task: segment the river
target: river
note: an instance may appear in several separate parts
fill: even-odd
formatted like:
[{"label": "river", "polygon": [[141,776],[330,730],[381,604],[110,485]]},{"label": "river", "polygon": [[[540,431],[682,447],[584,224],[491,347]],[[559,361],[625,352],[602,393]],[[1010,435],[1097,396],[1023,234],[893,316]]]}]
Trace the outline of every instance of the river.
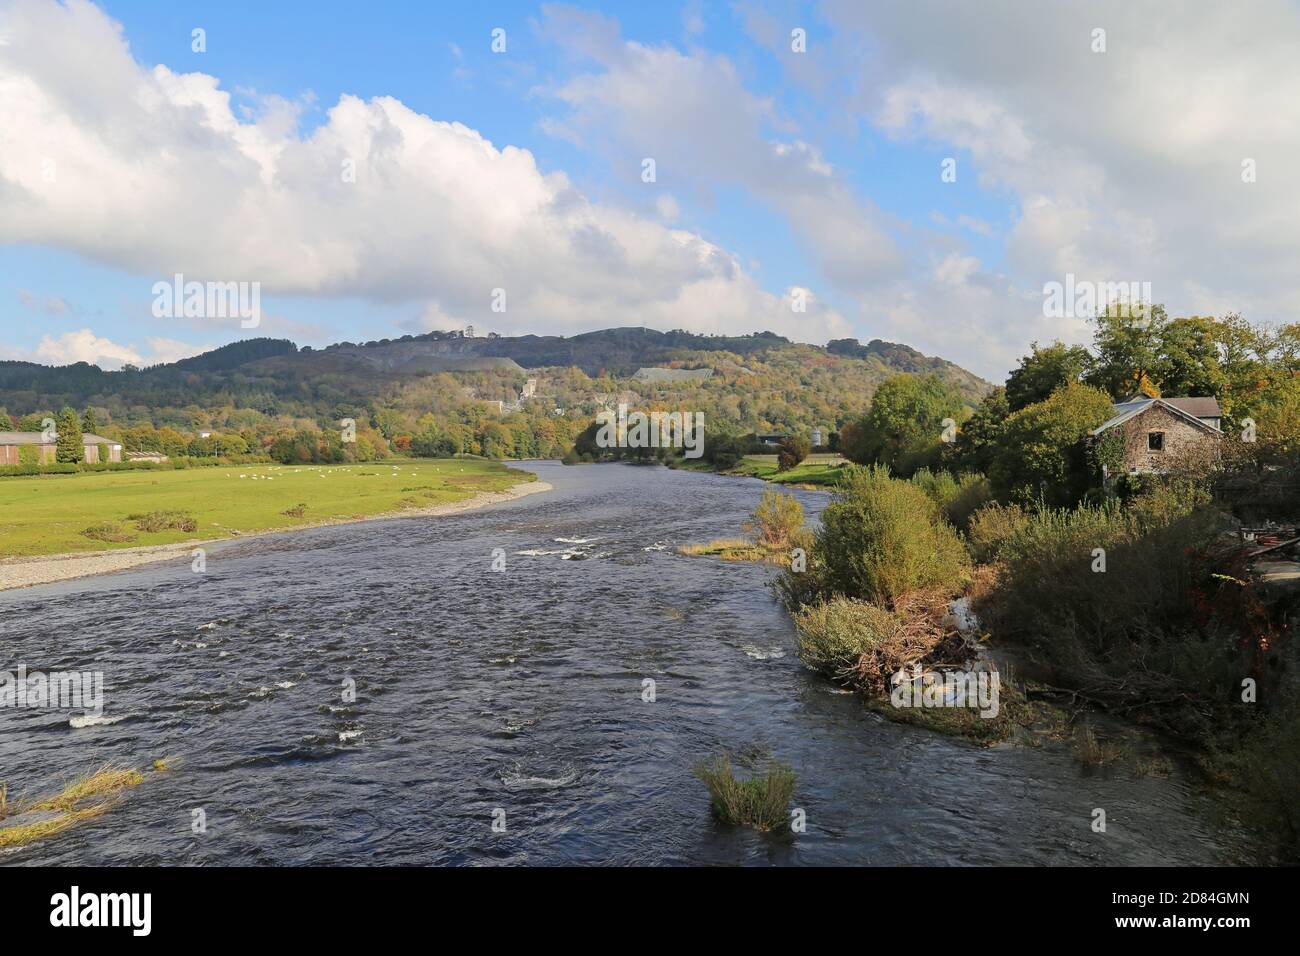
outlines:
[{"label": "river", "polygon": [[[915,864],[1192,865],[1219,862],[1235,849],[1199,810],[1197,789],[1180,769],[1169,777],[1085,772],[1066,746],[984,748],[884,720],[798,664],[791,625],[766,588],[769,568],[675,555],[673,546],[736,534],[764,487],[754,480],[625,465],[572,467],[533,461],[524,466],[555,486],[552,492],[449,517],[336,526],[217,545],[198,574],[186,560],[0,595],[0,670],[102,670],[107,724],[73,728],[66,711],[0,709],[0,778],[13,798],[51,793],[67,778],[109,761],[143,768],[164,757],[170,770],[152,774],[107,815],[0,858],[22,864]],[[725,748],[758,747],[791,765],[799,776],[794,804],[806,812],[807,832],[767,835],[715,823],[691,766]],[[814,515],[827,499],[822,492],[795,492]],[[1091,830],[1094,808],[1106,810],[1106,833]],[[356,702],[344,701],[344,680],[356,681]],[[202,810],[207,832],[193,833],[194,810]],[[642,700],[645,678],[655,681],[655,701]]]}]

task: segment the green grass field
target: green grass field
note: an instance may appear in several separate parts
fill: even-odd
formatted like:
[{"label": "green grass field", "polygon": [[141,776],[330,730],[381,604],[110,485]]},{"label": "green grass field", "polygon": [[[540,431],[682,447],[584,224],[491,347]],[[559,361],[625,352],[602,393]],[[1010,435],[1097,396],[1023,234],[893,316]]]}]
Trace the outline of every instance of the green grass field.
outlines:
[{"label": "green grass field", "polygon": [[821,454],[811,455],[797,466],[786,472],[778,472],[777,455],[746,455],[732,472],[736,474],[744,475],[784,484],[804,484],[831,487],[838,485],[841,470],[836,465],[845,460],[837,454]]},{"label": "green grass field", "polygon": [[[465,459],[414,460],[394,459],[381,463],[305,466],[267,464],[157,471],[88,473],[0,479],[0,558],[70,552],[88,552],[226,537],[234,531],[244,533],[305,525],[331,519],[372,516],[464,500],[482,491],[501,491],[536,476],[495,462]],[[193,517],[196,525],[192,532],[178,530],[142,531],[128,516],[153,512],[183,512]],[[80,533],[86,528],[115,522],[122,541],[95,540]]]}]

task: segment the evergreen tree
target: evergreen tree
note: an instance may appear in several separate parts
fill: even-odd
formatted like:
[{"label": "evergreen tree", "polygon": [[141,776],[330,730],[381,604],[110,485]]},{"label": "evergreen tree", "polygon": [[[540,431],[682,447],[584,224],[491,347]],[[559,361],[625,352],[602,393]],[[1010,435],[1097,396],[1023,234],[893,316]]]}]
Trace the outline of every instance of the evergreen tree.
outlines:
[{"label": "evergreen tree", "polygon": [[73,463],[82,461],[84,457],[84,449],[81,426],[75,410],[66,406],[59,414],[57,421],[56,461]]},{"label": "evergreen tree", "polygon": [[82,418],[82,431],[88,433],[98,433],[98,423],[93,408],[87,407]]}]

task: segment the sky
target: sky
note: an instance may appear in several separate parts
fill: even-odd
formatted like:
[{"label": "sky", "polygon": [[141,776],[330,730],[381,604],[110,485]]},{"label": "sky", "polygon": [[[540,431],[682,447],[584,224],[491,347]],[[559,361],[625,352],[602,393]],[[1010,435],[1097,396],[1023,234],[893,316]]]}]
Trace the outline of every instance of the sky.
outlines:
[{"label": "sky", "polygon": [[[1300,8],[1293,1],[1110,0],[1082,3],[852,0],[628,3],[192,2],[0,0],[0,359],[147,366],[257,335],[316,346],[471,326],[478,332],[562,334],[629,325],[730,334],[769,330],[816,345],[842,336],[903,342],[999,381],[1034,341],[1088,341],[1087,307],[1050,308],[1049,285],[1133,283],[1175,315],[1239,313],[1260,322],[1296,321],[1300,306],[1300,57]],[[256,328],[233,316],[159,306],[157,283],[246,283],[261,296]]]}]

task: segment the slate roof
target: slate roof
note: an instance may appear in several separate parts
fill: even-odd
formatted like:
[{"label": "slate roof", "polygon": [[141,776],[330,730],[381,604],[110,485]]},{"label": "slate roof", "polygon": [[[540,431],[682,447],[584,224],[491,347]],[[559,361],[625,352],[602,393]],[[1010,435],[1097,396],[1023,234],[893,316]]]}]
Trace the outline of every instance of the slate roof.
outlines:
[{"label": "slate roof", "polygon": [[[30,432],[0,431],[0,445],[52,445],[56,443],[54,439],[46,440],[43,432]],[[83,433],[83,444],[97,444],[120,445],[119,442],[91,433]]]}]

